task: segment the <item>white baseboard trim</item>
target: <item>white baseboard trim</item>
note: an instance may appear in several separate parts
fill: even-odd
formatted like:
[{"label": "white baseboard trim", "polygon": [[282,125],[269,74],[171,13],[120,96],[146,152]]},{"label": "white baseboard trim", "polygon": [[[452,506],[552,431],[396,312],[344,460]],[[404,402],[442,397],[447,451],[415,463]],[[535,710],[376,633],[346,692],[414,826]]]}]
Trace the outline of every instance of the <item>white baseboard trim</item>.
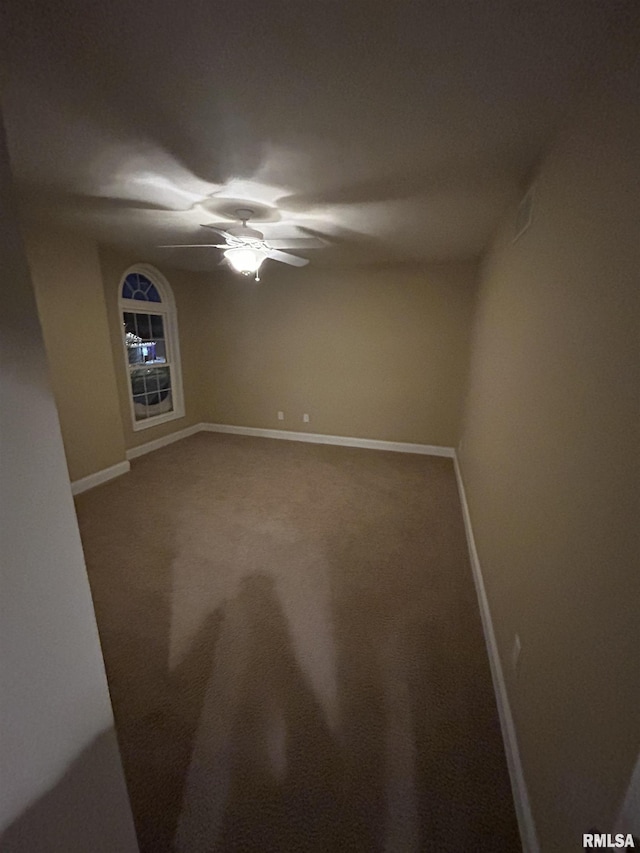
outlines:
[{"label": "white baseboard trim", "polygon": [[126,461],[122,462],[72,483],[72,493],[75,495],[108,481],[129,471],[131,460],[203,431],[261,437],[293,441],[346,446],[387,451],[455,458],[455,450],[451,447],[406,443],[360,438],[238,426],[223,424],[199,423],[130,449],[126,451]]},{"label": "white baseboard trim", "polygon": [[74,496],[100,485],[126,473],[130,471],[130,465],[129,461],[123,461],[107,468],[99,471],[78,480],[71,482],[71,491]]},{"label": "white baseboard trim", "polygon": [[199,423],[169,434],[160,438],[132,448],[126,451],[126,459],[130,460],[146,454],[183,439],[203,430],[207,425]]},{"label": "white baseboard trim", "polygon": [[457,455],[454,455],[454,465],[461,504],[471,566],[478,599],[480,612],[496,699],[516,813],[524,853],[540,853],[539,845],[519,751],[515,726],[511,710],[505,681],[477,550],[463,481]]},{"label": "white baseboard trim", "polygon": [[221,424],[206,423],[201,425],[203,430],[212,432],[242,435],[329,445],[336,445],[397,452],[455,458],[455,451],[453,447],[406,443],[380,440],[321,434],[297,432],[284,430],[268,429]]}]

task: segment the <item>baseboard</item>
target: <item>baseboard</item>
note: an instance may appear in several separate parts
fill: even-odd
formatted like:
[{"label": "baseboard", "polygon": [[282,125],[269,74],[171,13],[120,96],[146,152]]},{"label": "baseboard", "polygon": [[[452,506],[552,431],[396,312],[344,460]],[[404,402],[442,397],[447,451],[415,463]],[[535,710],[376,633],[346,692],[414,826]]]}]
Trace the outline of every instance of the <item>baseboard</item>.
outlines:
[{"label": "baseboard", "polygon": [[455,451],[452,447],[417,444],[331,435],[239,426],[234,425],[205,423],[200,425],[203,430],[212,432],[242,435],[311,443],[344,446],[378,450],[455,458]]},{"label": "baseboard", "polygon": [[120,463],[71,483],[73,495],[78,494],[108,481],[129,471],[131,460],[203,431],[262,437],[312,443],[346,446],[389,451],[454,458],[455,454],[454,448],[441,446],[395,442],[360,438],[247,427],[223,424],[199,423],[130,449],[126,451],[126,461]]},{"label": "baseboard", "polygon": [[200,423],[191,426],[138,446],[132,448],[126,451],[126,459],[130,460],[161,448],[170,444],[188,437],[204,429],[207,425]]},{"label": "baseboard", "polygon": [[470,514],[458,459],[454,454],[454,464],[471,564],[494,687],[518,824],[524,853],[540,853],[539,845],[519,751],[515,726],[511,710],[492,620],[473,532]]},{"label": "baseboard", "polygon": [[126,473],[130,471],[130,465],[129,461],[123,461],[107,468],[99,471],[71,483],[71,490],[73,495],[77,495]]}]

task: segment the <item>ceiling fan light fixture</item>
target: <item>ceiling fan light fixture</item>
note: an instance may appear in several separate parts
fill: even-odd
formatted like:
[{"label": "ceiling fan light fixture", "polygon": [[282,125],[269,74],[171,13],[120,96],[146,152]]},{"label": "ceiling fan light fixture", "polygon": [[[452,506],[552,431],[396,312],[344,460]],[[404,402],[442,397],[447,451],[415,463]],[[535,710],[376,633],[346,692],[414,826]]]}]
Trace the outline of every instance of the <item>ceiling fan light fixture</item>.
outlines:
[{"label": "ceiling fan light fixture", "polygon": [[225,257],[233,269],[246,276],[257,274],[262,263],[266,258],[266,253],[258,249],[239,247],[229,249],[224,252]]}]

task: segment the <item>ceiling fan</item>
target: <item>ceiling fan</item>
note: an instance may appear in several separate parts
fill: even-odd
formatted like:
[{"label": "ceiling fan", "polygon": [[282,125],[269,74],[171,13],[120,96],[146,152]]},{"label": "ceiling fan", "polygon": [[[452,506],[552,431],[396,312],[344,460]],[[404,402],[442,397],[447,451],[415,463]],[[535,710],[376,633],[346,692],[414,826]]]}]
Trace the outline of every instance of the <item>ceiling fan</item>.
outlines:
[{"label": "ceiling fan", "polygon": [[224,244],[183,244],[163,245],[158,248],[197,248],[207,247],[224,249],[224,260],[236,271],[246,276],[255,275],[256,281],[259,281],[259,270],[261,265],[267,258],[293,266],[300,267],[305,266],[310,262],[306,259],[281,250],[281,248],[300,248],[307,249],[324,247],[326,243],[316,238],[303,238],[279,239],[266,241],[263,233],[247,225],[254,212],[251,208],[240,208],[235,211],[241,224],[232,226],[225,230],[216,225],[206,224],[200,226],[213,231],[224,239]]}]

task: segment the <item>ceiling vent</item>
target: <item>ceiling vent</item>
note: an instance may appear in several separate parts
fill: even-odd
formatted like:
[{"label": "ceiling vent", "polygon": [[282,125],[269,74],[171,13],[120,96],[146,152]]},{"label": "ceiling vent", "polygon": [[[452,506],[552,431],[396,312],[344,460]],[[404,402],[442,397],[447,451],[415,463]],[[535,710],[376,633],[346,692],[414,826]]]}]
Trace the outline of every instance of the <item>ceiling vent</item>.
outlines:
[{"label": "ceiling vent", "polygon": [[531,224],[533,219],[534,195],[534,187],[530,187],[520,202],[517,209],[515,221],[515,231],[512,243],[515,243],[527,230]]}]

